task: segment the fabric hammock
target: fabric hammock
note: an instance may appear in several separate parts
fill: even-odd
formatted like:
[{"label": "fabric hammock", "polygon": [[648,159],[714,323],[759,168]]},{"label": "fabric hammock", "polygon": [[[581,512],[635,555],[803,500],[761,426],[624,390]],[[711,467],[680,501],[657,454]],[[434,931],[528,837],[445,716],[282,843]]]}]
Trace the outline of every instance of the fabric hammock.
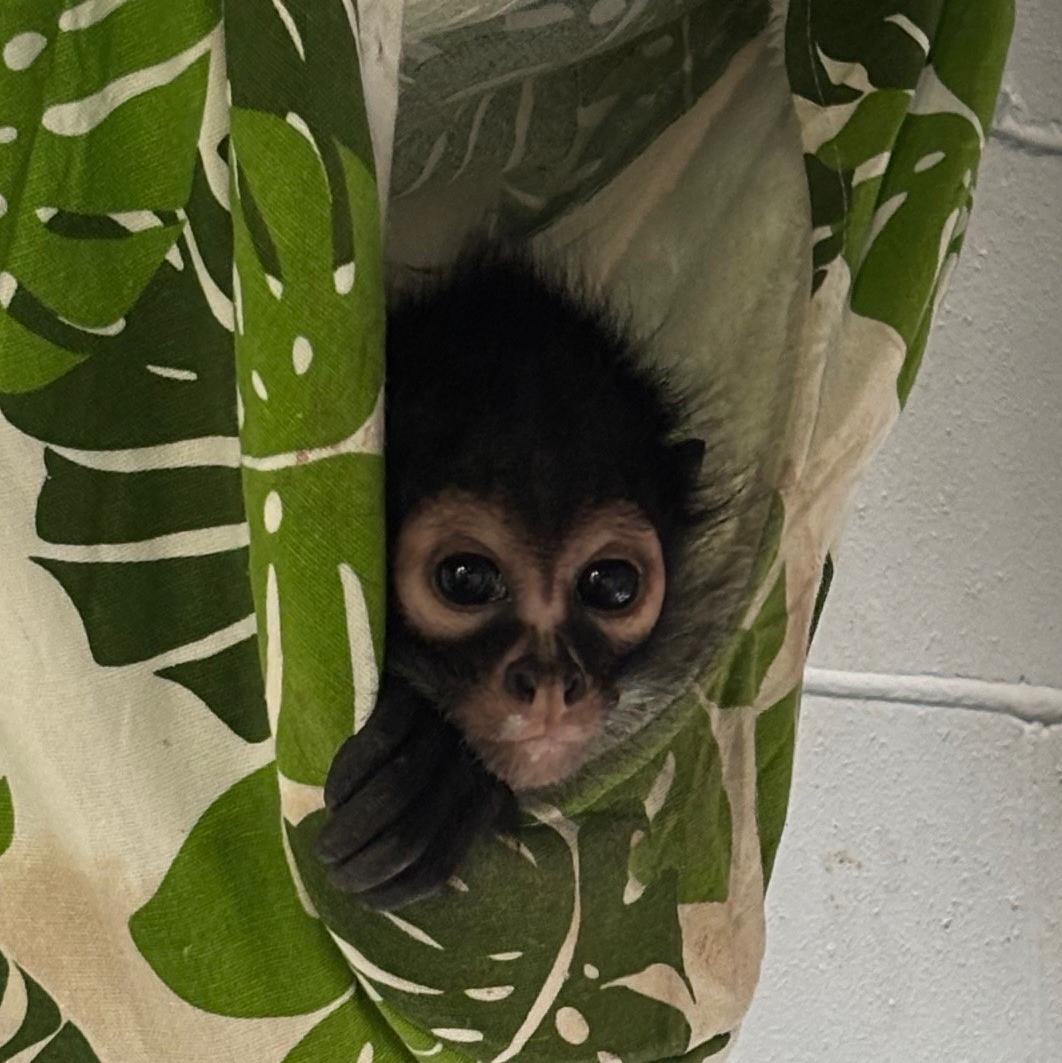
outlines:
[{"label": "fabric hammock", "polygon": [[[558,0],[339,0],[7,0],[0,9],[0,860],[0,1061],[224,1060],[317,1063],[415,1060],[645,1061],[722,1059],[752,998],[763,949],[763,897],[785,818],[802,669],[823,571],[853,484],[906,399],[962,238],[1012,25],[1011,0],[790,0]],[[485,840],[452,889],[390,917],[365,913],[331,892],[308,850],[322,817],[322,784],[336,747],[370,713],[383,652],[382,445],[383,232],[380,204],[386,202],[389,267],[399,272],[442,258],[470,225],[485,222],[571,259],[624,303],[678,372],[722,391],[768,501],[739,532],[755,559],[746,620],[723,660],[708,661],[680,703],[580,786],[530,804],[518,846]]]}]

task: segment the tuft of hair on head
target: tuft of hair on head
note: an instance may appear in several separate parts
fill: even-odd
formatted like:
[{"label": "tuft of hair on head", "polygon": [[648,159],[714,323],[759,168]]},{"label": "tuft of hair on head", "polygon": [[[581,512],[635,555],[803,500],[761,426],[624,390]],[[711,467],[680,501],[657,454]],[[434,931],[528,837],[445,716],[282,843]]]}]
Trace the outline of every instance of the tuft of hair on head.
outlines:
[{"label": "tuft of hair on head", "polygon": [[607,303],[580,295],[577,285],[543,266],[522,249],[479,241],[470,246],[446,273],[396,297],[388,314],[388,462],[402,477],[389,483],[390,516],[400,523],[415,503],[442,485],[496,496],[524,516],[532,530],[545,536],[555,535],[586,506],[613,497],[636,497],[664,533],[670,532],[686,490],[683,463],[671,459],[683,415],[631,332]]}]

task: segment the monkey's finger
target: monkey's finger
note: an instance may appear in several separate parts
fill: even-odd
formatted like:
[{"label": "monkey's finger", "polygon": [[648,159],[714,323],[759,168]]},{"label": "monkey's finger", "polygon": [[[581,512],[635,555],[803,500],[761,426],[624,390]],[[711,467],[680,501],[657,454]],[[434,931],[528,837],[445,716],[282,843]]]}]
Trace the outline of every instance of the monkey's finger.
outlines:
[{"label": "monkey's finger", "polygon": [[410,692],[392,697],[382,695],[378,705],[361,731],[347,739],[337,752],[329,771],[324,792],[326,806],[331,809],[348,800],[365,779],[380,768],[409,736],[421,713],[417,711],[415,696]]},{"label": "monkey's finger", "polygon": [[442,722],[428,719],[410,737],[387,762],[344,803],[335,809],[319,835],[315,846],[318,857],[327,864],[338,864],[344,862],[401,815],[431,782],[441,750]]},{"label": "monkey's finger", "polygon": [[360,894],[361,901],[370,908],[381,911],[393,910],[426,898],[436,892],[455,872],[481,826],[476,816],[472,819],[457,817],[445,834],[436,838],[419,859],[390,881]]},{"label": "monkey's finger", "polygon": [[459,777],[462,766],[456,758],[443,765],[437,777],[408,807],[402,815],[345,862],[329,870],[329,879],[336,888],[351,893],[361,893],[398,876],[424,853],[463,797]]},{"label": "monkey's finger", "polygon": [[392,879],[361,894],[360,898],[368,907],[382,911],[392,910],[425,898],[437,891],[456,871],[478,834],[496,819],[507,788],[499,785],[486,790],[480,784],[459,803],[419,858]]}]

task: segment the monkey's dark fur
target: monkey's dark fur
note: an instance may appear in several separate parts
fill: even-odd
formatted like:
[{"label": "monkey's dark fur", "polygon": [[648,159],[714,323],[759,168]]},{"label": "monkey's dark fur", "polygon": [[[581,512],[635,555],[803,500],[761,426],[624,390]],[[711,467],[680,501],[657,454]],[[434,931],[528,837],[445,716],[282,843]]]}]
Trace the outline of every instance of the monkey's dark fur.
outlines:
[{"label": "monkey's dark fur", "polygon": [[559,286],[549,284],[530,262],[514,256],[488,252],[462,259],[442,290],[417,294],[401,302],[389,316],[387,440],[389,527],[398,528],[417,502],[445,485],[497,496],[545,542],[557,537],[587,505],[620,497],[638,502],[667,541],[693,519],[691,481],[703,448],[695,441],[674,444],[681,421],[677,404],[666,397],[630,340],[599,305],[577,301]]},{"label": "monkey's dark fur", "polygon": [[[707,559],[714,531],[731,517],[737,495],[724,462],[702,441],[691,438],[689,405],[650,368],[641,349],[606,307],[541,272],[525,255],[480,245],[465,255],[439,283],[397,300],[389,310],[387,345],[387,511],[389,545],[421,502],[449,488],[492,499],[518,520],[544,548],[561,539],[586,507],[619,500],[637,504],[657,530],[668,573],[664,605],[649,639],[621,658],[585,634],[578,650],[589,672],[617,691],[615,710],[604,726],[612,741],[630,734],[680,692],[734,626],[740,568]],[[488,773],[450,718],[445,695],[516,638],[503,622],[457,644],[438,645],[412,630],[395,606],[392,586],[385,674],[371,722],[339,751],[325,791],[332,814],[318,845],[335,883],[374,907],[396,907],[433,891],[454,872],[474,836],[485,828],[513,825],[515,802],[509,787]]]}]

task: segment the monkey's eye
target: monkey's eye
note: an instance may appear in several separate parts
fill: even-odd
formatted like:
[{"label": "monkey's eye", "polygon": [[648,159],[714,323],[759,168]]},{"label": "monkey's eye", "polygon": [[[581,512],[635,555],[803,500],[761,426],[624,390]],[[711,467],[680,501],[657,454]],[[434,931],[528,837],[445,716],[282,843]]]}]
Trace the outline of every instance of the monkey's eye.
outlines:
[{"label": "monkey's eye", "polygon": [[593,562],[582,572],[576,587],[576,592],[581,602],[589,608],[602,611],[617,611],[627,608],[637,597],[640,582],[638,570],[629,562],[618,559],[604,559]]},{"label": "monkey's eye", "polygon": [[470,552],[446,556],[435,568],[435,582],[439,591],[446,600],[454,604],[467,607],[484,605],[504,599],[508,591],[498,567],[487,557]]}]

